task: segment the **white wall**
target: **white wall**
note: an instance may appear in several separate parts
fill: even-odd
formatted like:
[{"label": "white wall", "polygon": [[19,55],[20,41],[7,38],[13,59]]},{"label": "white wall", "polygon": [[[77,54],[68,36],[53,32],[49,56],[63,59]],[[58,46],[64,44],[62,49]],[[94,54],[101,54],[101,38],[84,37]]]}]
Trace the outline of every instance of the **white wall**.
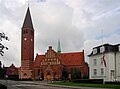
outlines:
[{"label": "white wall", "polygon": [[[92,79],[102,79],[103,77],[103,75],[101,75],[101,68],[104,68],[104,65],[101,64],[101,60],[102,56],[100,53],[100,55],[96,55],[89,57],[89,63],[90,67],[89,74],[90,72],[89,78]],[[97,69],[97,75],[95,77],[93,69]],[[97,60],[97,64],[95,66],[93,63],[94,61],[92,60],[96,59]]]},{"label": "white wall", "polygon": [[120,80],[120,52],[117,52],[116,57],[116,78],[119,82]]},{"label": "white wall", "polygon": [[[107,67],[105,69],[106,72],[107,70],[106,75],[105,81],[113,81],[114,80],[114,76],[111,76],[111,70],[114,70],[115,72],[115,56],[113,52],[108,52],[110,53],[107,53],[105,58],[106,58]],[[115,76],[115,73],[114,74]]]},{"label": "white wall", "polygon": [[[107,67],[104,66],[104,62],[102,66],[101,61],[102,55],[101,54],[97,55],[96,55],[89,57],[89,68],[90,66],[89,74],[90,72],[89,77],[91,79],[103,79],[104,76],[105,81],[112,81],[113,80],[113,76],[111,79],[111,70],[115,70],[115,60],[114,59],[115,57],[113,52],[109,52],[111,53],[105,53],[105,58],[107,66]],[[98,75],[94,76],[93,71],[93,69],[97,69],[97,74]],[[94,59],[97,59],[97,65],[94,65],[93,62]],[[104,75],[101,75],[101,68],[105,69],[104,70]]]}]

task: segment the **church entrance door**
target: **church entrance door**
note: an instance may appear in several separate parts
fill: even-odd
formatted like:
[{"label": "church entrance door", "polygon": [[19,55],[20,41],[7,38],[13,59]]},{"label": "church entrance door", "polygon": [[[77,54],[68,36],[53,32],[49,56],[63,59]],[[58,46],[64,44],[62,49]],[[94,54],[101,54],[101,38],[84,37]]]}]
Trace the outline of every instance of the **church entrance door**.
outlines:
[{"label": "church entrance door", "polygon": [[51,76],[49,72],[47,74],[47,80],[51,80]]}]

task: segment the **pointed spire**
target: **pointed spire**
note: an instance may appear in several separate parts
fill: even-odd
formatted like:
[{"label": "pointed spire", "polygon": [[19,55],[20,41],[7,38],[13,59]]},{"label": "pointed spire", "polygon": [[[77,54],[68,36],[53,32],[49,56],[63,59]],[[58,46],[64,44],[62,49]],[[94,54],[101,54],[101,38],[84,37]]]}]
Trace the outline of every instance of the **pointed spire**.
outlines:
[{"label": "pointed spire", "polygon": [[58,39],[58,45],[57,52],[60,53],[61,53],[60,41]]},{"label": "pointed spire", "polygon": [[31,16],[29,8],[29,5],[27,11],[24,21],[22,29],[23,28],[28,28],[28,27],[33,29],[33,26]]}]

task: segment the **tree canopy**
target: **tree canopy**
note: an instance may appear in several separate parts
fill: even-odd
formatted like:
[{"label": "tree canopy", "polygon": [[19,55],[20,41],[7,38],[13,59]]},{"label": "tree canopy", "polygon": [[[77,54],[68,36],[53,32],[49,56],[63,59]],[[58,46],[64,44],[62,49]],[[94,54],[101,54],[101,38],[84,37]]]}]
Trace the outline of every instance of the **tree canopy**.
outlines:
[{"label": "tree canopy", "polygon": [[4,52],[3,49],[9,50],[8,49],[8,47],[4,46],[1,42],[3,39],[9,41],[9,38],[5,35],[6,34],[2,32],[1,34],[0,32],[0,55],[3,56],[4,56]]}]

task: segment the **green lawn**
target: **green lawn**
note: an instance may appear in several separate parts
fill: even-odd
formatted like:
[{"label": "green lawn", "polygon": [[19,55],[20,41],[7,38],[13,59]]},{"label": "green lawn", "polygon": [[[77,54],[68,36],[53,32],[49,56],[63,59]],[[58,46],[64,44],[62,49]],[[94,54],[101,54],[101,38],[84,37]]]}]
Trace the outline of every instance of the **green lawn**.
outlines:
[{"label": "green lawn", "polygon": [[53,82],[55,83],[51,83],[49,84],[58,85],[71,86],[84,87],[90,87],[103,88],[109,88],[116,89],[120,89],[120,85],[110,84],[86,84],[80,83],[66,82]]},{"label": "green lawn", "polygon": [[0,84],[0,89],[6,89],[8,88],[4,85]]}]

